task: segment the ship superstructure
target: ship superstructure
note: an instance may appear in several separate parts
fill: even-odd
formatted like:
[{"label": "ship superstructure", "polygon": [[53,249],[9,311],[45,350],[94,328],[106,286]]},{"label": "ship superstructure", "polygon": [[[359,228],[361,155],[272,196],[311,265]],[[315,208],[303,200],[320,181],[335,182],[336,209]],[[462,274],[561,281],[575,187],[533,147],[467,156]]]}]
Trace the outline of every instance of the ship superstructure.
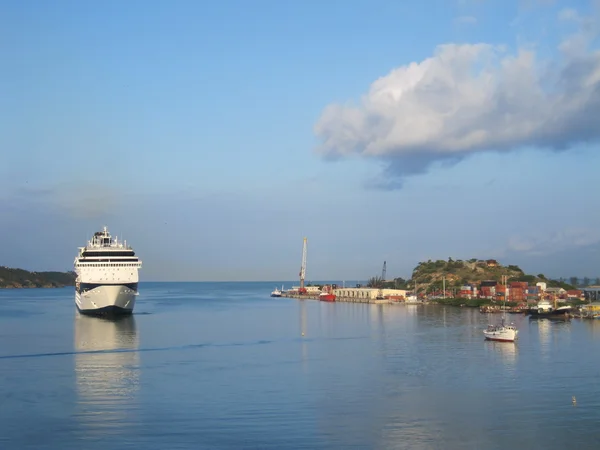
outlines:
[{"label": "ship superstructure", "polygon": [[80,247],[74,262],[74,268],[77,275],[75,299],[78,310],[85,314],[132,314],[138,290],[139,277],[138,272],[142,264],[141,260],[136,256],[132,247],[127,245],[126,241],[120,242],[117,238],[113,238],[105,226],[102,231],[96,232],[85,247]]}]

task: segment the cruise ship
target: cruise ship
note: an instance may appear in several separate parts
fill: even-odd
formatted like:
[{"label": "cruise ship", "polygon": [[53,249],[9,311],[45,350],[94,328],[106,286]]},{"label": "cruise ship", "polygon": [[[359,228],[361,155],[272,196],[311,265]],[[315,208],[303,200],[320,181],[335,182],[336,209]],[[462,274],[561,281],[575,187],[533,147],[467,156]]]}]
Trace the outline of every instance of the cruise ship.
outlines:
[{"label": "cruise ship", "polygon": [[136,296],[138,295],[138,271],[141,267],[142,263],[136,255],[131,246],[127,246],[127,241],[119,242],[118,238],[113,238],[105,226],[102,231],[96,232],[92,238],[85,247],[80,247],[74,262],[74,268],[77,275],[75,290],[75,301],[79,313],[93,315],[110,315],[131,314],[134,308]]}]

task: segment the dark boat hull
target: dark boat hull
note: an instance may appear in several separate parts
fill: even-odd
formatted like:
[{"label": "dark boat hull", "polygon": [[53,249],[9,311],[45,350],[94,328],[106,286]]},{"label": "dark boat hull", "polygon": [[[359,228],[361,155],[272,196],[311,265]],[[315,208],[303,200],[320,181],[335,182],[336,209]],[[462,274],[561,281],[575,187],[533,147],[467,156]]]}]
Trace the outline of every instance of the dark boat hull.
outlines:
[{"label": "dark boat hull", "polygon": [[536,310],[529,310],[528,314],[529,314],[530,319],[548,319],[563,320],[569,318],[570,309],[565,310],[555,310],[547,312],[540,312]]},{"label": "dark boat hull", "polygon": [[134,310],[119,307],[114,305],[96,309],[81,309],[76,305],[78,310],[80,314],[89,316],[108,317],[126,316],[132,314]]}]

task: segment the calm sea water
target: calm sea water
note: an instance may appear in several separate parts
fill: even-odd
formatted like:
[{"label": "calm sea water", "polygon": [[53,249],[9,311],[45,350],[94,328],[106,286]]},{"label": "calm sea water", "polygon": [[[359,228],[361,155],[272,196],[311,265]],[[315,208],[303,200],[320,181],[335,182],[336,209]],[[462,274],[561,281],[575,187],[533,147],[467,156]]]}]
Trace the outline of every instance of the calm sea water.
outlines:
[{"label": "calm sea water", "polygon": [[142,283],[134,316],[115,322],[80,316],[75,309],[72,289],[0,290],[0,449],[352,449],[463,449],[528,448],[562,449],[575,444],[582,448],[600,448],[600,435],[595,431],[600,419],[600,323],[573,320],[569,323],[530,322],[523,316],[512,316],[520,328],[520,341],[516,344],[484,342],[481,332],[490,318],[475,310],[451,307],[347,304],[269,298],[273,283]]}]

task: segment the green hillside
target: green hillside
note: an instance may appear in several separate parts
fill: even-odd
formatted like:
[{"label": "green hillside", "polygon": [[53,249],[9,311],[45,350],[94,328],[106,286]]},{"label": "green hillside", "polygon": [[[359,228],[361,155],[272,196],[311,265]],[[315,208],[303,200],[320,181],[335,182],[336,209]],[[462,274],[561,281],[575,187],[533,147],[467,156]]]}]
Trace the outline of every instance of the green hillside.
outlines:
[{"label": "green hillside", "polygon": [[441,260],[434,261],[420,262],[413,271],[412,278],[421,286],[441,287],[445,277],[446,282],[446,286],[457,287],[468,284],[478,284],[482,281],[487,280],[493,280],[501,282],[503,276],[508,276],[509,281],[527,281],[531,283],[538,281],[537,277],[530,275],[526,275],[518,266],[512,265],[504,266],[491,259],[489,263],[483,260],[471,259],[467,261],[459,260],[452,260],[450,257],[447,261]]},{"label": "green hillside", "polygon": [[450,257],[447,261],[443,260],[421,262],[415,267],[409,280],[399,278],[383,283],[380,277],[371,278],[368,284],[372,286],[407,288],[412,289],[416,280],[420,291],[441,290],[445,279],[446,289],[459,288],[464,285],[471,284],[477,285],[482,281],[493,281],[502,282],[502,276],[508,276],[508,282],[515,281],[523,281],[533,285],[539,281],[546,282],[549,287],[562,287],[566,289],[574,289],[574,287],[566,282],[547,279],[543,274],[533,275],[525,274],[523,270],[514,264],[505,266],[494,260],[480,260],[475,258],[467,260],[454,260]]},{"label": "green hillside", "polygon": [[72,272],[31,272],[21,269],[11,268],[0,266],[0,288],[44,288],[57,287],[74,286],[76,275]]}]

